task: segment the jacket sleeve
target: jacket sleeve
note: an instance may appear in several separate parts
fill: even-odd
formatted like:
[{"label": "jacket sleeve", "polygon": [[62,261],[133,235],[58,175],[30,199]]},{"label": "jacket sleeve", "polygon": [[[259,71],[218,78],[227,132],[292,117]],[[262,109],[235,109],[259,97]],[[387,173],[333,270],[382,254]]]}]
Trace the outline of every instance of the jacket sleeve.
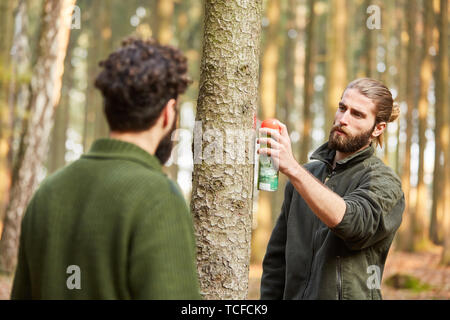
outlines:
[{"label": "jacket sleeve", "polygon": [[269,241],[263,263],[263,271],[261,281],[260,294],[260,298],[266,300],[279,300],[283,299],[285,283],[285,253],[287,229],[287,218],[293,192],[293,188],[292,183],[288,182],[285,189],[285,196],[281,211]]},{"label": "jacket sleeve", "polygon": [[200,299],[196,265],[196,249],[193,231],[192,218],[182,196],[171,192],[159,195],[159,201],[155,204],[144,206],[135,224],[130,246],[129,261],[129,284],[132,299],[170,300],[177,299]]},{"label": "jacket sleeve", "polygon": [[338,225],[331,229],[336,235],[343,239],[351,250],[358,250],[366,248],[390,236],[393,236],[401,224],[405,203],[400,181],[393,172],[385,170],[380,172],[371,171],[363,177],[359,186],[351,193],[343,197],[346,204],[346,210],[342,220]]}]

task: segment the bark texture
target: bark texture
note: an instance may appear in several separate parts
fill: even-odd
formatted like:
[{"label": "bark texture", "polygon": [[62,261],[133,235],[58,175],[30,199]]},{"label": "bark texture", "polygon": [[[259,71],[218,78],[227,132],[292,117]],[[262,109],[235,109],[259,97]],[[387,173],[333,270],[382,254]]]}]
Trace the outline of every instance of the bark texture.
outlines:
[{"label": "bark texture", "polygon": [[[197,261],[202,296],[206,299],[243,299],[247,298],[252,212],[254,137],[247,137],[242,156],[236,153],[244,141],[244,132],[252,132],[257,102],[260,32],[261,0],[238,0],[226,1],[206,0],[203,51],[200,84],[196,120],[201,122],[194,134],[194,165],[191,207],[194,217],[195,232],[197,241]],[[241,130],[238,136],[232,134],[236,130]]]}]

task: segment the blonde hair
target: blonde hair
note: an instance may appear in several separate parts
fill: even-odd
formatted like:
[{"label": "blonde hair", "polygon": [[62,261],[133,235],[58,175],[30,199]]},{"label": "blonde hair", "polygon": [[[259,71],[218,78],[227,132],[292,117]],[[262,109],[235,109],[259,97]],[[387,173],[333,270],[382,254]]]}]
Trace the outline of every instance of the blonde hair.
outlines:
[{"label": "blonde hair", "polygon": [[[359,78],[349,83],[345,90],[352,88],[358,90],[359,93],[372,100],[376,108],[375,124],[382,122],[390,123],[394,121],[399,117],[400,111],[399,105],[395,102],[389,89],[381,82],[377,80],[368,78]],[[384,132],[376,138],[375,144],[381,146],[382,148]]]}]

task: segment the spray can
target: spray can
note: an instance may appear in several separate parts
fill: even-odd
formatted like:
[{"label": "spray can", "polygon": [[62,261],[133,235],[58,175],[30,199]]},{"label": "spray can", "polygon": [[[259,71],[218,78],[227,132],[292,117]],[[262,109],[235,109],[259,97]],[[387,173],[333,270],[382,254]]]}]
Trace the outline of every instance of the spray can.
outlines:
[{"label": "spray can", "polygon": [[[278,188],[278,183],[279,171],[275,167],[270,156],[266,155],[260,155],[259,159],[258,180],[258,189],[266,191],[276,191]],[[281,128],[278,124],[277,119],[266,119],[261,123],[261,128],[265,128],[264,127],[278,130],[281,134]],[[262,143],[259,148],[265,148],[268,146]],[[266,136],[270,139],[270,133]]]}]

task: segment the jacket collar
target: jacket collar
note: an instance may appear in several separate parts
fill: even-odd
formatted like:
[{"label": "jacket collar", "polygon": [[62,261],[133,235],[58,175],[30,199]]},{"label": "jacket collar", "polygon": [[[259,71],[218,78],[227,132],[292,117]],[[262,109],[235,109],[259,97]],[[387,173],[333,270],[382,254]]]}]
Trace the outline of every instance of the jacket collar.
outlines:
[{"label": "jacket collar", "polygon": [[[349,164],[354,164],[358,162],[362,161],[370,157],[374,154],[375,150],[372,142],[368,147],[353,154],[347,157],[336,162],[336,167],[340,167]],[[311,155],[310,160],[318,160],[323,162],[332,167],[333,162],[336,152],[335,150],[328,148],[328,141],[322,145]]]},{"label": "jacket collar", "polygon": [[81,157],[84,158],[92,158],[115,159],[120,159],[132,161],[139,163],[149,168],[162,172],[162,166],[157,158],[135,144],[115,139],[103,138],[95,141],[88,152]]}]

